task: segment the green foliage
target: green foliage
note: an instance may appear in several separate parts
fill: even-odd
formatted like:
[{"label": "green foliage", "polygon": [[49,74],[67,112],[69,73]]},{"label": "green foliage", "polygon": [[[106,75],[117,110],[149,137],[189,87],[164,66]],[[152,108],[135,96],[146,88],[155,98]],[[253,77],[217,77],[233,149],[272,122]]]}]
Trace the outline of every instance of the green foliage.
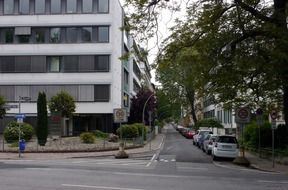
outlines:
[{"label": "green foliage", "polygon": [[3,97],[1,95],[0,98],[0,119],[2,119],[6,113],[6,109],[2,107],[5,105],[5,101]]},{"label": "green foliage", "polygon": [[48,105],[51,112],[60,112],[63,118],[64,117],[71,117],[72,115],[75,111],[76,106],[73,98],[71,95],[64,91],[61,91],[61,92],[52,97],[49,102],[49,105]]},{"label": "green foliage", "polygon": [[223,128],[223,126],[218,120],[214,119],[203,119],[199,121],[194,125],[194,127],[193,128],[197,130],[198,129],[201,127],[206,127],[207,129],[207,127],[211,128],[209,127],[214,128]]},{"label": "green foliage", "polygon": [[93,133],[89,132],[84,132],[80,134],[80,138],[83,143],[88,144],[93,144],[95,140],[95,137]]},{"label": "green foliage", "polygon": [[138,129],[138,133],[141,138],[142,136],[143,131],[144,133],[144,140],[146,140],[147,128],[144,124],[140,123],[136,123],[132,124],[134,126]]},{"label": "green foliage", "polygon": [[132,124],[133,125],[123,125],[117,129],[117,133],[121,139],[121,131],[122,133],[122,138],[127,139],[137,138],[139,135],[138,128]]},{"label": "green foliage", "polygon": [[[11,121],[4,130],[4,134],[3,134],[5,139],[8,143],[15,142],[19,140],[19,124],[15,121]],[[25,140],[26,142],[29,141],[32,137],[34,133],[33,127],[29,124],[27,123],[23,123],[21,124],[20,125],[20,138]]]},{"label": "green foliage", "polygon": [[46,94],[43,92],[39,92],[37,102],[37,125],[36,132],[38,140],[39,145],[44,146],[46,145],[48,134],[48,116],[47,109]]},{"label": "green foliage", "polygon": [[96,138],[105,138],[103,139],[108,138],[109,135],[108,134],[103,132],[99,130],[96,130],[92,132]]}]

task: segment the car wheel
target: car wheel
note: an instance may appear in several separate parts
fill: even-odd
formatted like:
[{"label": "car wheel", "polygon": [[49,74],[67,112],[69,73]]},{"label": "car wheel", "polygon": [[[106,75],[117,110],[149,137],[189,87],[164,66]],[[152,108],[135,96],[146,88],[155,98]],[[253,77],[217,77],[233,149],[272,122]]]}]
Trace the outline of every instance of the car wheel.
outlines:
[{"label": "car wheel", "polygon": [[201,148],[204,153],[205,151],[205,150],[203,146]]},{"label": "car wheel", "polygon": [[217,161],[218,159],[218,157],[214,155],[211,157],[213,157],[213,161]]},{"label": "car wheel", "polygon": [[193,145],[195,145],[195,142],[193,140]]},{"label": "car wheel", "polygon": [[207,154],[210,155],[211,155],[211,150],[207,150]]}]

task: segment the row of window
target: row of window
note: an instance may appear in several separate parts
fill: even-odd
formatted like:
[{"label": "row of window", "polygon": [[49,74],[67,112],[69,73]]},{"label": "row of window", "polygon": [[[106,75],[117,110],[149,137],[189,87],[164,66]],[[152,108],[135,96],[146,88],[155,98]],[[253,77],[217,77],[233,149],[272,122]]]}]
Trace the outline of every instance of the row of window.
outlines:
[{"label": "row of window", "polygon": [[141,79],[141,72],[136,62],[133,60],[133,71],[139,80]]},{"label": "row of window", "polygon": [[0,14],[9,15],[16,15],[21,14],[19,15],[50,14],[66,14],[101,13],[109,13],[109,0],[0,0]]},{"label": "row of window", "polygon": [[215,118],[215,110],[209,110],[211,111],[204,112],[204,118]]},{"label": "row of window", "polygon": [[92,42],[101,43],[109,43],[109,26],[86,26],[84,27],[54,27],[50,28],[46,27],[40,28],[22,27],[8,28],[0,28],[0,43],[4,44],[31,43],[37,43],[35,44],[44,43],[94,43]]},{"label": "row of window", "polygon": [[55,95],[61,91],[65,91],[73,97],[75,101],[80,102],[109,102],[110,98],[110,84],[100,84],[98,85],[28,85],[16,86],[4,85],[0,86],[0,95],[8,102],[18,102],[19,96],[23,96],[30,97],[32,102],[37,101],[39,91],[40,92],[45,92],[48,100]]},{"label": "row of window", "polygon": [[215,97],[213,96],[209,96],[211,97],[206,97],[204,98],[204,102],[203,103],[204,107],[207,107],[211,105],[215,104]]},{"label": "row of window", "polygon": [[110,68],[110,55],[66,55],[64,56],[0,56],[0,73],[16,73],[14,72],[23,73],[34,73],[57,72],[109,72]]},{"label": "row of window", "polygon": [[[232,111],[230,110],[219,110],[221,111],[217,111],[217,118],[219,122],[227,124],[228,123],[232,123]],[[224,112],[224,116],[223,118],[223,114]]]}]

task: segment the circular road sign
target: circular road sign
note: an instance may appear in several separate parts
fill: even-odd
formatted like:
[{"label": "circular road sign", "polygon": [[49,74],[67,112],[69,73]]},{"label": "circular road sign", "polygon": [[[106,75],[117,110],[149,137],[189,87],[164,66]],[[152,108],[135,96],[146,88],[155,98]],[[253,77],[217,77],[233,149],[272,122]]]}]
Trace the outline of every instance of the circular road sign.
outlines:
[{"label": "circular road sign", "polygon": [[247,107],[241,107],[243,108],[238,108],[236,109],[235,120],[236,123],[249,123],[250,119],[250,109]]},{"label": "circular road sign", "polygon": [[239,118],[244,119],[246,119],[249,115],[249,113],[247,109],[239,109],[238,113],[237,113]]},{"label": "circular road sign", "polygon": [[278,116],[277,117],[277,112],[274,110],[272,110],[270,114],[270,116],[272,120],[276,120]]}]

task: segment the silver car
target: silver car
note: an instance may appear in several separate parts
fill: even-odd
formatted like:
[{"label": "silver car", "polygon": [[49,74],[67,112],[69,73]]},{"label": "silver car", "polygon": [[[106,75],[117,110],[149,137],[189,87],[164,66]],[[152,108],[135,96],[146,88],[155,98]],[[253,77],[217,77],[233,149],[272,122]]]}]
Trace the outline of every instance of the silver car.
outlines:
[{"label": "silver car", "polygon": [[217,135],[215,134],[207,134],[204,138],[203,146],[202,148],[203,152],[207,153],[208,155],[211,154],[212,149],[213,145],[214,141],[215,142]]},{"label": "silver car", "polygon": [[215,141],[213,144],[212,151],[211,153],[214,161],[221,157],[230,158],[235,158],[238,156],[239,150],[239,146],[236,137],[232,136],[224,135],[220,135],[222,136],[217,136]]}]

